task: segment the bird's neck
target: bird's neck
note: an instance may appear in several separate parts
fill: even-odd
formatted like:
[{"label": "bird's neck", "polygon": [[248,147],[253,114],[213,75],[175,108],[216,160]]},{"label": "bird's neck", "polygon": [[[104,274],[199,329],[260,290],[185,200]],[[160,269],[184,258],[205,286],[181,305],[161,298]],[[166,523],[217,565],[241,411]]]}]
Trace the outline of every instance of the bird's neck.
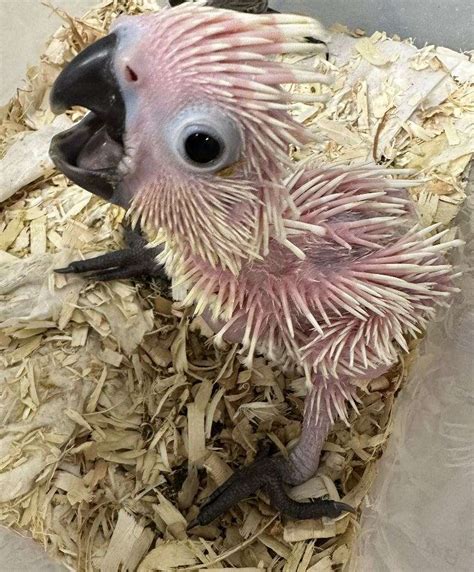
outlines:
[{"label": "bird's neck", "polygon": [[161,233],[174,258],[197,259],[208,262],[211,267],[238,275],[243,265],[252,260],[262,260],[268,252],[270,238],[285,239],[284,217],[288,203],[286,190],[281,182],[252,182],[247,178],[245,183],[221,185],[200,188],[191,199],[184,189],[176,189],[172,200],[167,200],[164,196],[159,211],[160,220],[155,221],[153,226],[161,228]]}]

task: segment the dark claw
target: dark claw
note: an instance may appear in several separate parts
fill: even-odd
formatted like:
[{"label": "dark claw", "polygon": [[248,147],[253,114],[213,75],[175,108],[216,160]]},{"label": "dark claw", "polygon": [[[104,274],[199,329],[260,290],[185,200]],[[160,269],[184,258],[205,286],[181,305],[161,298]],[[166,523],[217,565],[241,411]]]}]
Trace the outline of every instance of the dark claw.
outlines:
[{"label": "dark claw", "polygon": [[310,519],[323,517],[336,518],[343,512],[356,512],[353,508],[344,503],[327,500],[317,500],[306,503],[300,503],[293,500],[287,495],[283,476],[287,469],[287,461],[280,457],[271,457],[262,458],[258,457],[252,464],[238,471],[214,492],[204,503],[197,518],[190,523],[189,528],[199,525],[203,526],[210,523],[221,514],[225,512],[237,503],[251,496],[262,488],[267,492],[270,499],[270,504],[283,515],[295,519]]},{"label": "dark claw", "polygon": [[344,503],[328,500],[317,499],[306,503],[302,503],[295,501],[288,496],[284,488],[282,480],[273,479],[271,486],[266,486],[270,499],[271,505],[284,515],[296,520],[315,519],[323,517],[335,518],[339,516],[342,512],[347,511],[353,513],[357,512],[353,508]]},{"label": "dark claw", "polygon": [[125,241],[128,247],[123,250],[112,252],[86,260],[74,261],[65,268],[55,269],[56,273],[65,274],[69,273],[86,274],[87,278],[99,281],[107,281],[121,279],[141,279],[156,278],[168,281],[163,269],[155,260],[160,251],[159,247],[151,248],[146,248],[147,243],[139,231],[125,228]]}]

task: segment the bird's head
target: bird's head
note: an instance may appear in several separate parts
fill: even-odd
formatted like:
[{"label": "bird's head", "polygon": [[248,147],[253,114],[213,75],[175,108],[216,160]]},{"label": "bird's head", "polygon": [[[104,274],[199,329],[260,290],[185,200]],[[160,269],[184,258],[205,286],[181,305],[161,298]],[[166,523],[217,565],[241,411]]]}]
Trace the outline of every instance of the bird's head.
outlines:
[{"label": "bird's head", "polygon": [[271,225],[278,228],[278,218],[288,199],[281,181],[288,164],[289,145],[303,145],[310,139],[308,131],[288,114],[292,96],[281,84],[327,81],[325,76],[312,70],[292,67],[280,61],[279,54],[314,50],[315,46],[304,41],[307,36],[325,37],[321,26],[311,18],[285,15],[250,15],[198,5],[186,4],[152,14],[119,18],[109,34],[84,50],[63,70],[54,84],[51,97],[52,109],[58,114],[78,104],[91,110],[81,122],[53,139],[50,153],[57,167],[77,184],[111,202],[127,208],[132,216],[147,227],[164,232],[168,240],[189,245],[192,251],[213,263],[217,262],[231,268],[239,258],[257,256],[264,249]]}]

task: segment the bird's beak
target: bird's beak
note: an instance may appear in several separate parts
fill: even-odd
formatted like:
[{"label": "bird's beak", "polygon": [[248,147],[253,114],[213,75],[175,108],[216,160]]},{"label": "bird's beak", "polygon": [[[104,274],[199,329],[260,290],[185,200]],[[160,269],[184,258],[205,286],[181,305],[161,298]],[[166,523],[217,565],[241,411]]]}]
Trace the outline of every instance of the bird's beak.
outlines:
[{"label": "bird's beak", "polygon": [[68,64],[55,81],[50,98],[51,108],[55,114],[62,113],[74,106],[82,106],[90,110],[83,120],[70,129],[55,136],[51,142],[50,155],[57,168],[78,185],[111,202],[127,207],[129,202],[120,190],[120,178],[118,166],[124,154],[123,139],[125,128],[125,104],[114,69],[114,58],[118,39],[116,34],[112,33],[89,46]]}]

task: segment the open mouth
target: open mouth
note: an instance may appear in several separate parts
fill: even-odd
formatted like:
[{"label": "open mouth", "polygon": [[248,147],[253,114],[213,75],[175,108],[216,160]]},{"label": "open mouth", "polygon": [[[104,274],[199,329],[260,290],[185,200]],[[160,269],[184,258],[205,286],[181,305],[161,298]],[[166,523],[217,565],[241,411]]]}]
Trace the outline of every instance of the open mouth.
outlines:
[{"label": "open mouth", "polygon": [[51,93],[51,108],[56,113],[62,113],[74,106],[87,107],[91,111],[78,123],[68,130],[57,135],[51,140],[50,155],[57,168],[75,183],[89,191],[111,202],[127,207],[127,202],[120,191],[121,176],[118,167],[124,155],[123,138],[125,123],[125,104],[113,68],[113,61],[117,40],[116,34],[110,34],[88,47],[69,63],[56,80]]}]

